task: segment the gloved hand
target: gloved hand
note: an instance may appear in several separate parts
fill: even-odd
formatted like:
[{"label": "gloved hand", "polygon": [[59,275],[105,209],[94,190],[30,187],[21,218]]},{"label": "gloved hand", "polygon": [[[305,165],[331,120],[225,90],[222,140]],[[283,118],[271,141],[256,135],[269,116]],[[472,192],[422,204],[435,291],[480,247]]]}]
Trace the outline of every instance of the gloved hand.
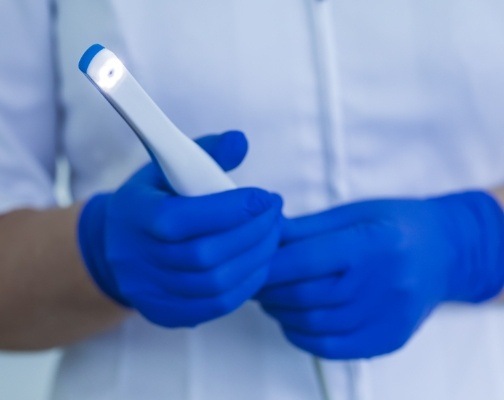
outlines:
[{"label": "gloved hand", "polygon": [[[267,278],[269,261],[277,249],[280,235],[282,201],[279,196],[256,188],[239,189],[202,197],[179,197],[171,191],[157,165],[150,163],[135,174],[115,192],[95,196],[83,207],[78,229],[81,252],[90,274],[103,292],[123,305],[134,308],[153,323],[168,327],[189,327],[224,315],[236,309],[259,290]],[[246,138],[239,132],[229,132],[222,135],[202,138],[198,143],[227,170],[239,164],[245,155],[247,148]]]},{"label": "gloved hand", "polygon": [[390,352],[402,346],[437,305],[446,301],[479,302],[489,299],[498,294],[504,283],[504,213],[494,199],[482,192],[468,192],[426,200],[386,200],[361,202],[340,207],[316,215],[290,220],[285,223],[284,243],[272,262],[268,283],[257,296],[266,312],[279,322],[287,338],[298,347],[321,357],[333,359],[351,359],[374,356]]}]

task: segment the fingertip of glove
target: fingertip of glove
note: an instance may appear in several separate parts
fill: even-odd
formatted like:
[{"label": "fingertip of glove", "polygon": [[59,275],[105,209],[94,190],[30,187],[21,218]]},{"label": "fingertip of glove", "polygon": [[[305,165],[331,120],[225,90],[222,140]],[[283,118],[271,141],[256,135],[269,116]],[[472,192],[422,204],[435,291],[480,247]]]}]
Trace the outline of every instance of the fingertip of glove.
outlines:
[{"label": "fingertip of glove", "polygon": [[278,193],[272,192],[270,192],[268,193],[270,197],[271,205],[276,207],[281,208],[283,205],[283,199]]},{"label": "fingertip of glove", "polygon": [[241,146],[248,147],[248,142],[245,135],[243,131],[237,130],[228,130],[230,131],[223,132],[220,136],[221,140],[226,140],[236,145]]},{"label": "fingertip of glove", "polygon": [[217,143],[209,152],[212,156],[221,166],[226,172],[233,169],[240,165],[248,151],[248,142],[244,133],[240,131],[233,130],[225,132],[217,137]]},{"label": "fingertip of glove", "polygon": [[254,216],[259,215],[268,210],[272,208],[281,209],[283,204],[283,200],[279,195],[275,193],[271,193],[260,189],[251,189],[247,199],[245,207],[248,213]]}]

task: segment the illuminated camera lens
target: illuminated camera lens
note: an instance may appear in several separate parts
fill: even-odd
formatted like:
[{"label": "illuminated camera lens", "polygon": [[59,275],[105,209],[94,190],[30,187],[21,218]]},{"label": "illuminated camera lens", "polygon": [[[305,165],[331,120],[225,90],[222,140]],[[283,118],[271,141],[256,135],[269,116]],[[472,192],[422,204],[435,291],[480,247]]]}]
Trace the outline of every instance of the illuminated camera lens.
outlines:
[{"label": "illuminated camera lens", "polygon": [[115,57],[113,57],[105,61],[103,65],[98,72],[98,76],[96,81],[97,85],[104,89],[112,89],[121,79],[124,75],[124,67],[121,61]]}]

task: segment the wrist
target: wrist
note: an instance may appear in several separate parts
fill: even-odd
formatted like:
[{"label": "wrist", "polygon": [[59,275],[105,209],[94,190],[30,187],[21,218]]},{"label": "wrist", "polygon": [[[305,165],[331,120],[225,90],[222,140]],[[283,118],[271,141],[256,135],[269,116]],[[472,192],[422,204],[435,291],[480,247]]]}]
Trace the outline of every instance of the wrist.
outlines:
[{"label": "wrist", "polygon": [[442,204],[441,210],[444,214],[444,222],[446,229],[448,242],[452,247],[454,256],[448,266],[448,275],[446,301],[459,301],[475,303],[485,301],[490,299],[499,293],[504,283],[504,215],[502,209],[495,199],[487,193],[479,191],[473,191],[456,194],[434,199]]}]

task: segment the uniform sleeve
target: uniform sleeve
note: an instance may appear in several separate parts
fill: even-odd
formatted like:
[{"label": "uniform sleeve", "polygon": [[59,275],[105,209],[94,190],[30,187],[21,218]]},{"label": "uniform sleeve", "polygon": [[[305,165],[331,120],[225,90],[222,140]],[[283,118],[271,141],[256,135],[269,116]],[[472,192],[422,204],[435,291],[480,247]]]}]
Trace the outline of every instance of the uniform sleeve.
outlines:
[{"label": "uniform sleeve", "polygon": [[50,0],[1,0],[0,5],[0,214],[21,207],[46,208],[55,204],[54,188],[55,162],[57,151],[57,114],[55,82],[55,73],[53,69],[53,55]]}]

